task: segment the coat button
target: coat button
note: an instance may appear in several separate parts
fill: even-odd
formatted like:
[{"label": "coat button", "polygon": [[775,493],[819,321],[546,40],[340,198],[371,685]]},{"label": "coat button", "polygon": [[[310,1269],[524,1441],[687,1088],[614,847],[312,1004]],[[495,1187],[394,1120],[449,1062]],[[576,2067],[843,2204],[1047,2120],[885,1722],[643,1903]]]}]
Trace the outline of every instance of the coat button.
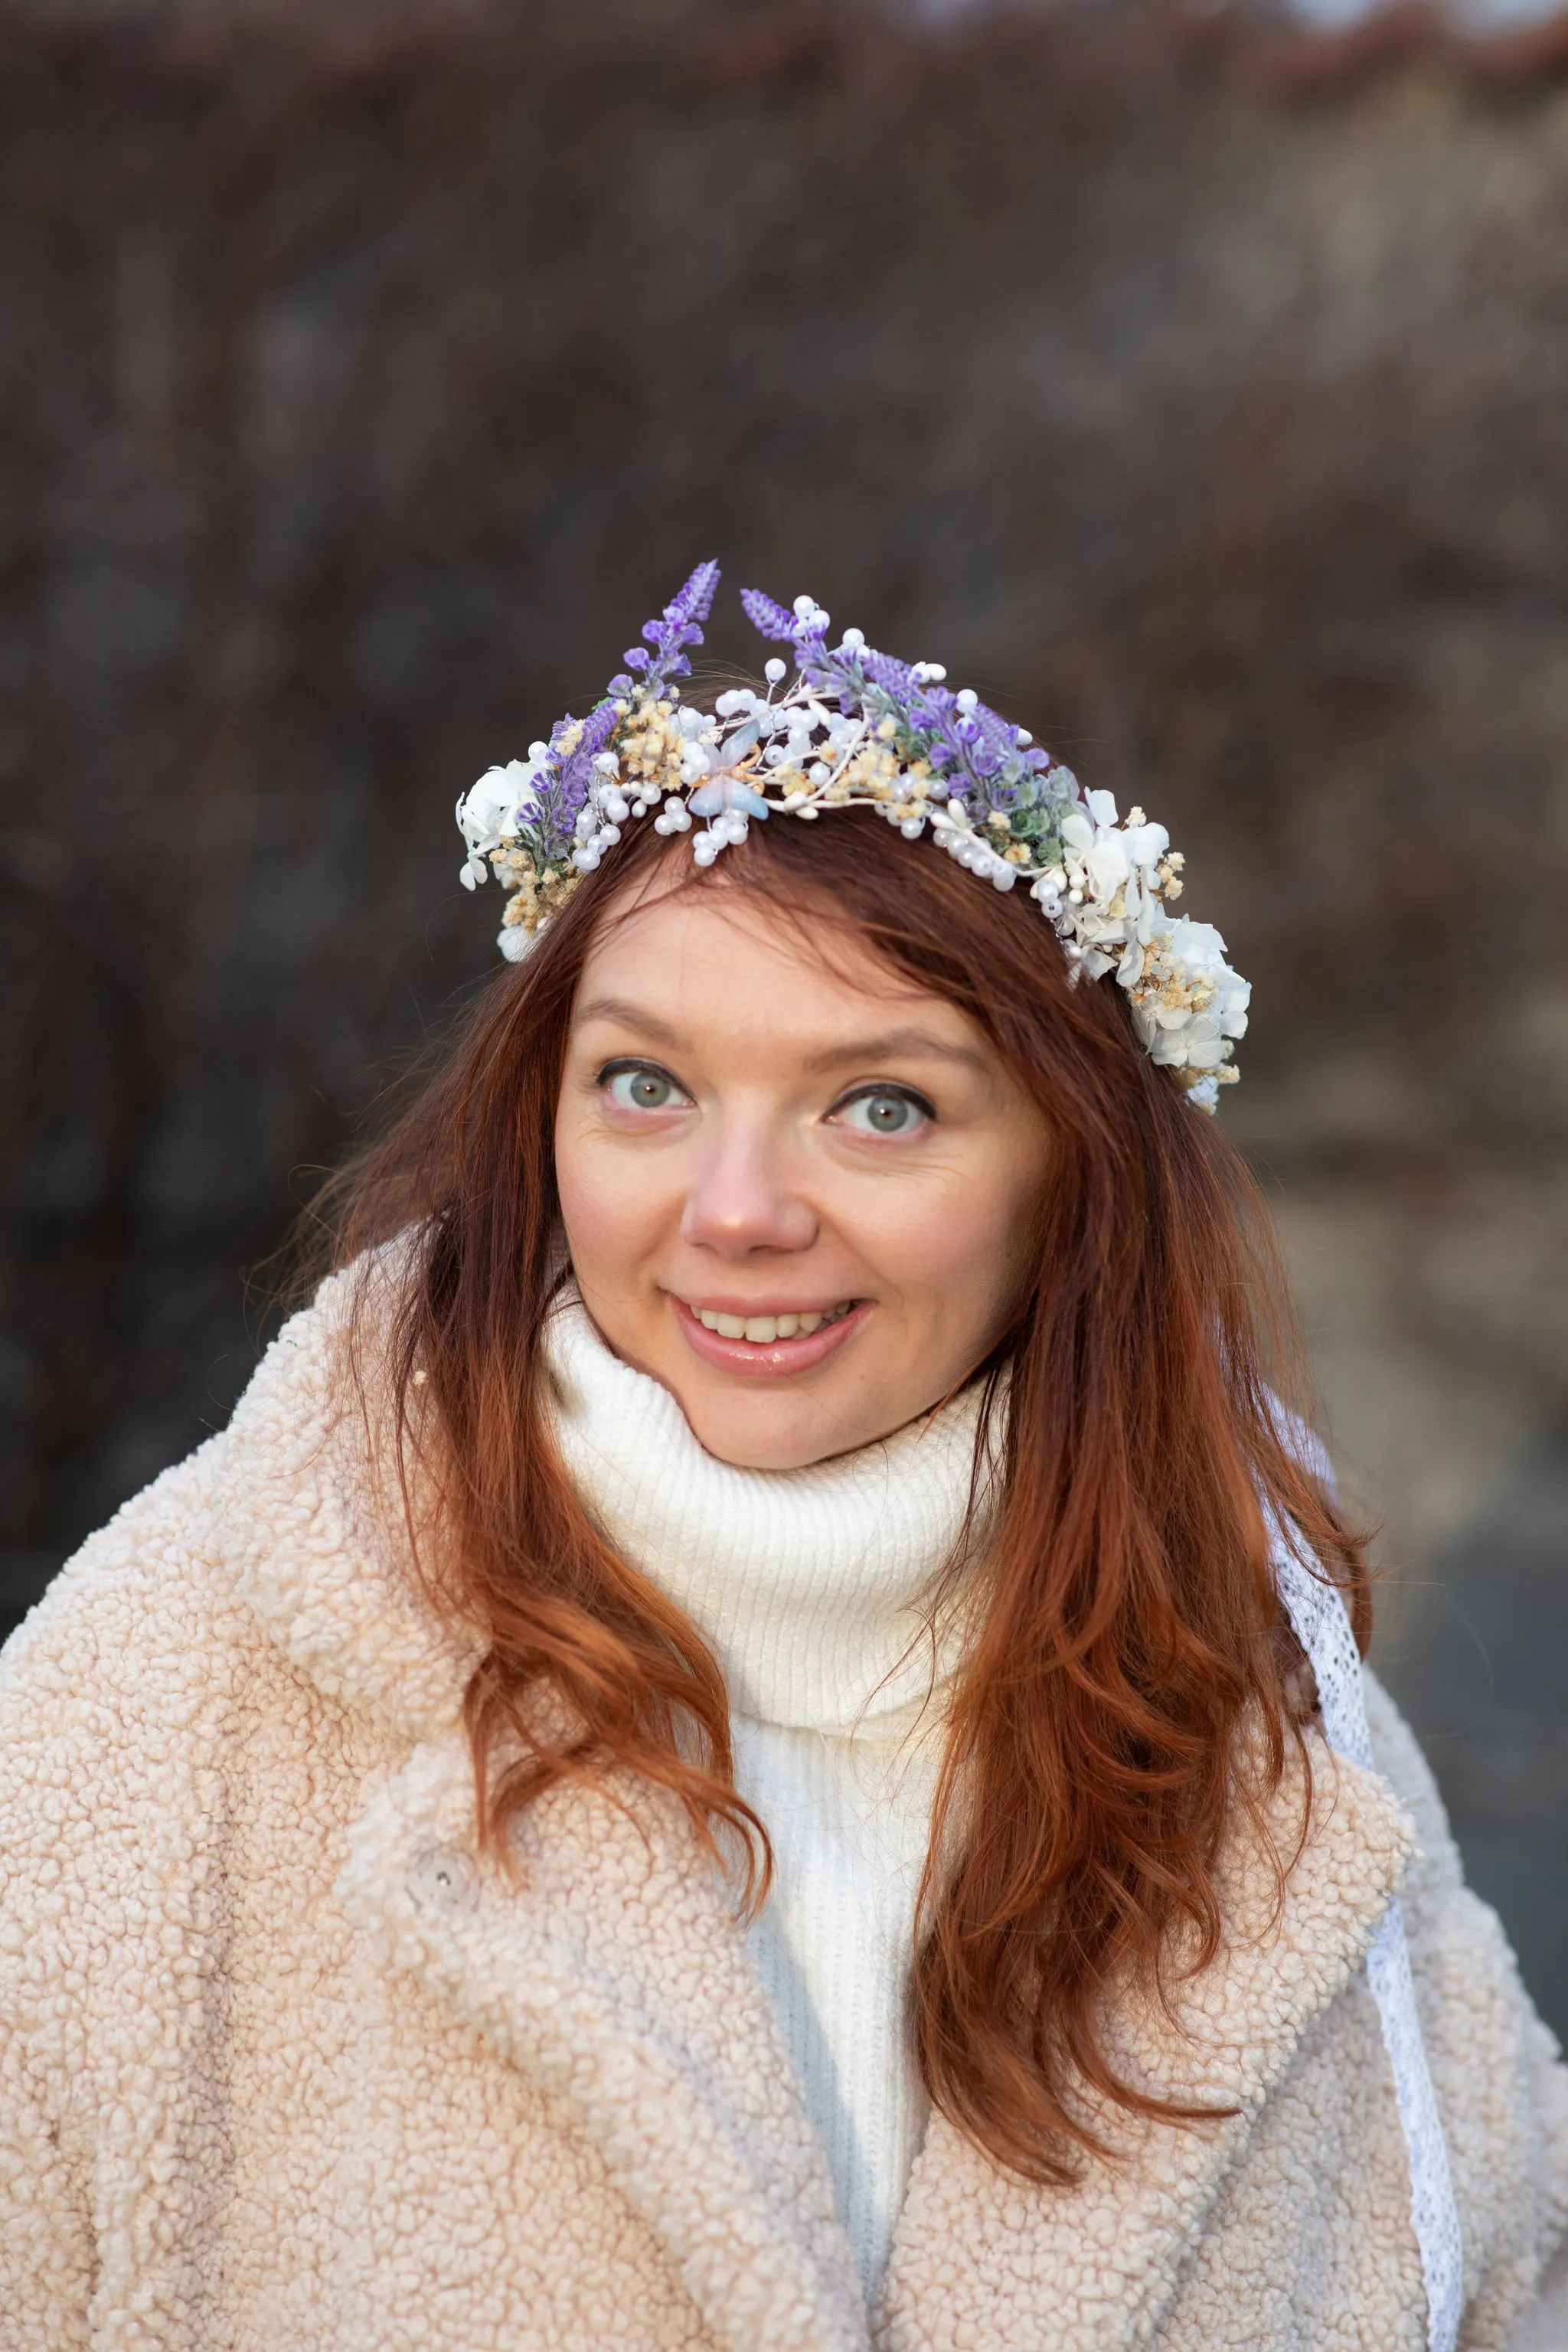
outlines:
[{"label": "coat button", "polygon": [[420,1854],[414,1864],[408,1883],[410,1894],[421,1906],[451,1912],[471,1910],[478,1905],[479,1875],[470,1855],[458,1849],[433,1848]]}]

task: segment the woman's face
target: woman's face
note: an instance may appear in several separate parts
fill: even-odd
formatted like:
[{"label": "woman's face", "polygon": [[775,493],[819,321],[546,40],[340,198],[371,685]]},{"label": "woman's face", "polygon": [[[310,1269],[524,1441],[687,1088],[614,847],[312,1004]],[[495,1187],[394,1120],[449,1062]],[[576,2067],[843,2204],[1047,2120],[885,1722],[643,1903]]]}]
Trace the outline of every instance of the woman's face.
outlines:
[{"label": "woman's face", "polygon": [[578,992],[554,1135],[558,1181],[572,1262],[587,1310],[616,1354],[668,1388],[706,1450],[730,1464],[765,1469],[796,1468],[886,1435],[960,1386],[1000,1337],[1027,1276],[1033,1204],[1046,1176],[1046,1125],[977,1027],[948,1002],[900,981],[858,947],[836,940],[829,963],[738,889],[652,896],[606,929],[588,957]]}]

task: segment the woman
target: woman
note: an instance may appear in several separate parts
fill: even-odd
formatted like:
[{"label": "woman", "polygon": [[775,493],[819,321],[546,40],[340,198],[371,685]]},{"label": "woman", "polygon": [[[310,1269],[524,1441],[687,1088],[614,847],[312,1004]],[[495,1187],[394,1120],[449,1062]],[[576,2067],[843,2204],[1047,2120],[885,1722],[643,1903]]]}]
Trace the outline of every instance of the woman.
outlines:
[{"label": "woman", "polygon": [[796,660],[700,713],[679,692],[717,576],[703,566],[596,707],[460,803],[469,880],[508,882],[507,971],[403,1123],[341,1188],[338,1272],[269,1351],[227,1430],[138,1497],[69,1567],[8,1649],[0,1685],[0,2193],[6,2346],[316,2351],[926,2347],[1500,2347],[1533,2295],[1568,2202],[1568,2088],[1492,1916],[1465,1891],[1430,1778],[1355,1651],[1370,1617],[1362,1555],[1278,1386],[1279,1353],[1238,1165],[1207,1118],[1247,1004],[1215,934],[1169,914],[1181,877],[1162,829],[1093,795],[931,667],[892,664],[812,605],[747,607]]}]

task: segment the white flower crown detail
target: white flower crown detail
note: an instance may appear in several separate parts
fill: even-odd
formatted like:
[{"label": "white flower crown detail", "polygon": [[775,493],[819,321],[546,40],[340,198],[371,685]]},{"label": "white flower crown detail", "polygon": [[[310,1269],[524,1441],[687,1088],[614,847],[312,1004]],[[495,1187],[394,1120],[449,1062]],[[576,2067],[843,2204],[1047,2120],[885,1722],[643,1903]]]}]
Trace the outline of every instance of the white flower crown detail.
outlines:
[{"label": "white flower crown detail", "polygon": [[492,767],[456,805],[468,851],[460,879],[470,890],[487,878],[487,866],[510,892],[497,944],[510,961],[521,961],[552,916],[622,837],[622,827],[654,812],[654,830],[668,835],[692,831],[695,861],[705,867],[775,812],[814,822],[825,809],[875,807],[910,841],[927,833],[960,864],[1001,891],[1025,882],[1062,946],[1073,982],[1111,975],[1127,994],[1143,1046],[1203,1109],[1215,1108],[1219,1085],[1234,1081],[1233,1042],[1245,1034],[1250,987],[1225,961],[1225,941],[1215,928],[1169,912],[1182,890],[1183,858],[1138,807],[1121,822],[1110,793],[1082,790],[1074,775],[967,690],[951,691],[937,663],[904,664],[875,651],[854,628],[828,647],[829,616],[806,594],[790,611],[752,590],[741,602],[760,635],[793,648],[795,669],[776,656],[765,663],[766,692],[741,687],[720,694],[710,713],[682,702],[678,678],[690,674],[686,647],[700,642],[721,572],[712,562],[699,566],[584,719],[567,715],[525,760]]}]

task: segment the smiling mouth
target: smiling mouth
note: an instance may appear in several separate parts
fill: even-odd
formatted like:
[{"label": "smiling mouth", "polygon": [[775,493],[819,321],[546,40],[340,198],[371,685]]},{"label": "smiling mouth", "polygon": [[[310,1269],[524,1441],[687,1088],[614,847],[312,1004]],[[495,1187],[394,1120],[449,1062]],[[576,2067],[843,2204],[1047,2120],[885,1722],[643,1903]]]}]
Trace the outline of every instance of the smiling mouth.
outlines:
[{"label": "smiling mouth", "polygon": [[805,1337],[843,1319],[852,1312],[858,1302],[851,1298],[826,1311],[805,1311],[749,1318],[693,1307],[688,1309],[704,1328],[721,1338],[763,1346],[792,1339]]}]

